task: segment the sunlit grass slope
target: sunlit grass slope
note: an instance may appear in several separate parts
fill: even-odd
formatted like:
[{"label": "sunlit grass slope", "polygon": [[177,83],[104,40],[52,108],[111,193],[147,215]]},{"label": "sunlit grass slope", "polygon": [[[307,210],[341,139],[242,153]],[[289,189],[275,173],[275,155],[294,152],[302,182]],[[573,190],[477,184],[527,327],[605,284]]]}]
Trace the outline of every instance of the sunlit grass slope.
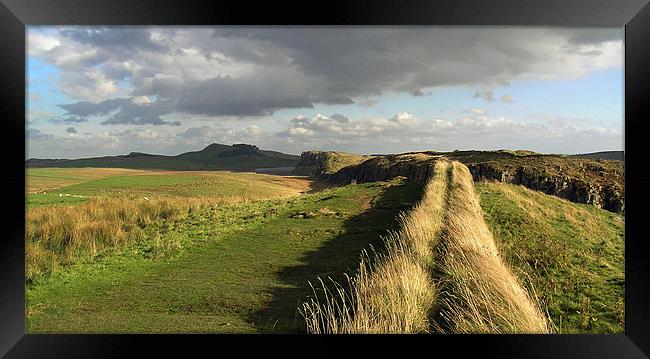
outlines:
[{"label": "sunlit grass slope", "polygon": [[[233,198],[240,200],[252,200],[273,198],[297,195],[310,189],[310,181],[304,178],[293,178],[251,173],[197,171],[193,172],[153,171],[114,170],[113,175],[95,179],[89,178],[81,179],[83,175],[77,172],[71,172],[79,182],[75,184],[60,187],[45,193],[27,194],[27,202],[28,206],[38,206],[51,204],[75,204],[83,202],[92,197],[148,198],[189,197],[206,197]],[[32,181],[32,176],[38,176],[45,179],[45,175],[58,174],[69,169],[42,169],[29,169],[26,182]],[[104,173],[103,169],[92,169],[100,173]],[[127,175],[119,171],[125,171]],[[87,170],[92,173],[91,169]]]},{"label": "sunlit grass slope", "polygon": [[116,176],[132,174],[142,174],[148,172],[143,170],[138,170],[118,168],[26,168],[26,193],[38,193],[50,191],[59,188],[97,179]]},{"label": "sunlit grass slope", "polygon": [[510,268],[503,260],[492,234],[484,220],[478,197],[475,192],[472,177],[467,167],[459,162],[453,162],[449,180],[449,189],[444,231],[439,248],[439,269],[442,293],[439,299],[439,310],[436,323],[444,332],[455,333],[546,333],[550,331],[549,324],[537,299],[526,290]]},{"label": "sunlit grass slope", "polygon": [[[26,211],[26,278],[30,281],[48,275],[59,267],[75,263],[81,258],[92,257],[108,248],[120,247],[130,242],[137,242],[146,238],[145,227],[153,222],[185,219],[193,211],[206,207],[246,203],[257,200],[292,197],[310,189],[309,180],[247,173],[207,172],[190,173],[186,172],[153,172],[148,174],[124,175],[89,180],[85,182],[57,189],[53,195],[42,202],[32,200]],[[124,173],[120,171],[87,171],[68,172],[67,176],[87,177],[99,174]],[[66,174],[55,169],[36,169],[37,174]],[[64,199],[71,203],[76,200],[77,206],[56,206]],[[46,194],[30,196],[46,196]]]},{"label": "sunlit grass slope", "polygon": [[499,183],[477,183],[477,187],[486,219],[497,241],[498,248],[508,263],[519,269],[516,273],[522,280],[532,284],[537,294],[544,304],[557,331],[564,333],[624,333],[624,216],[599,209],[593,206],[574,203],[517,186]]}]

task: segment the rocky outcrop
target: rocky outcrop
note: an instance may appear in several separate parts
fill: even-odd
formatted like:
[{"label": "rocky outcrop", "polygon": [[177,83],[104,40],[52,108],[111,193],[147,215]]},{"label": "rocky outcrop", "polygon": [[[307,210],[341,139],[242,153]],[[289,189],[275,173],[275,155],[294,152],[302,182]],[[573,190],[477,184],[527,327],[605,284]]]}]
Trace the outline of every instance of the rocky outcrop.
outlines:
[{"label": "rocky outcrop", "polygon": [[624,163],[616,161],[602,161],[565,157],[554,155],[522,154],[499,151],[494,152],[484,151],[426,152],[378,156],[369,158],[360,163],[345,166],[340,169],[331,165],[333,161],[332,152],[309,151],[303,153],[294,174],[307,175],[338,184],[359,183],[388,180],[400,176],[412,181],[424,181],[432,175],[435,159],[442,157],[462,162],[467,165],[475,181],[492,180],[519,185],[574,202],[588,204],[613,212],[619,213],[624,211]]},{"label": "rocky outcrop", "polygon": [[293,174],[301,176],[319,176],[326,171],[327,157],[326,152],[316,151],[306,151],[301,153],[300,159],[293,172]]},{"label": "rocky outcrop", "polygon": [[219,157],[232,157],[242,155],[253,155],[260,154],[260,151],[258,147],[254,145],[242,144],[233,144],[231,148],[221,152],[216,155]]},{"label": "rocky outcrop", "polygon": [[301,154],[300,159],[293,172],[296,175],[320,177],[324,175],[333,173],[343,168],[356,165],[371,157],[342,152],[328,151],[306,151]]},{"label": "rocky outcrop", "polygon": [[522,166],[512,169],[505,169],[492,162],[467,164],[475,181],[486,180],[493,180],[520,185],[551,195],[566,199],[573,202],[589,204],[613,212],[622,212],[624,208],[624,190],[614,182],[601,184],[565,175],[562,171],[552,174],[548,172],[541,172]]},{"label": "rocky outcrop", "polygon": [[408,156],[383,156],[366,160],[360,164],[343,168],[335,173],[321,176],[324,179],[338,184],[357,183],[361,183],[377,181],[383,181],[398,177],[404,177],[411,181],[425,181],[433,174],[434,162],[433,156],[423,160],[418,160]]}]

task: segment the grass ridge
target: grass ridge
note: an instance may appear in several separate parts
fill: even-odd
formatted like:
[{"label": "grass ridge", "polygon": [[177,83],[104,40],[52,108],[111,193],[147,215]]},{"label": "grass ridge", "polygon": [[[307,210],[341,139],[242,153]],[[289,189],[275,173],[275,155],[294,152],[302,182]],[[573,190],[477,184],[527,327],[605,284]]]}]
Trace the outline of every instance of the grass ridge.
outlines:
[{"label": "grass ridge", "polygon": [[[430,331],[429,317],[437,295],[436,284],[431,276],[434,263],[434,249],[442,226],[444,193],[446,188],[448,161],[437,161],[431,181],[427,183],[422,199],[408,214],[399,214],[400,230],[384,238],[386,249],[383,253],[373,252],[373,258],[366,251],[362,256],[360,267],[356,277],[347,277],[347,288],[330,279],[327,284],[319,277],[321,297],[314,287],[314,296],[302,305],[301,312],[305,319],[308,333],[421,333]],[[331,281],[334,289],[327,288]]]},{"label": "grass ridge", "polygon": [[449,206],[445,214],[445,236],[439,249],[439,271],[443,273],[441,280],[445,289],[439,297],[441,323],[436,323],[444,333],[550,333],[550,326],[536,298],[527,292],[507,265],[502,260],[491,232],[485,222],[478,198],[474,188],[472,177],[467,167],[459,162],[454,161],[449,194]]},{"label": "grass ridge", "polygon": [[400,215],[401,229],[387,237],[385,253],[374,253],[374,259],[367,252],[363,254],[359,270],[355,277],[347,277],[348,289],[330,279],[333,290],[319,277],[321,297],[313,286],[314,296],[300,307],[309,333],[424,333],[428,332],[457,333],[546,333],[552,330],[536,298],[527,292],[509,268],[501,259],[493,237],[485,222],[469,169],[460,162],[441,159],[435,162],[435,169],[421,200],[409,213]]}]

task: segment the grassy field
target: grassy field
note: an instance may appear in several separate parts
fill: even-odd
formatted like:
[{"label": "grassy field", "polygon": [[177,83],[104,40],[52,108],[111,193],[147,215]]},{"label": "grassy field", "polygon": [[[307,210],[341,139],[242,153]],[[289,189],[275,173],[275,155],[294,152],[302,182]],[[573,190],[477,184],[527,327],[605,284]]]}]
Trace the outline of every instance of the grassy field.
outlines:
[{"label": "grassy field", "polygon": [[115,176],[134,174],[139,174],[148,173],[148,171],[118,168],[26,168],[26,193],[31,194],[46,192],[59,188],[97,179]]},{"label": "grassy field", "polygon": [[100,254],[64,268],[50,276],[34,281],[27,286],[27,331],[31,333],[54,332],[98,332],[107,333],[140,332],[303,332],[306,324],[296,308],[311,292],[308,282],[319,276],[342,279],[341,273],[358,267],[359,254],[371,244],[381,246],[380,235],[397,225],[396,216],[401,211],[407,210],[421,197],[421,184],[393,181],[372,183],[329,189],[315,194],[285,199],[272,199],[239,204],[203,206],[178,220],[152,221],[143,228],[145,235],[138,240],[104,250]]},{"label": "grassy field", "polygon": [[522,281],[531,285],[544,304],[557,331],[561,333],[624,333],[624,216],[599,209],[593,206],[573,203],[518,186],[499,183],[478,183],[477,187],[485,217],[496,239],[500,251],[506,260],[515,268]]},{"label": "grassy field", "polygon": [[85,201],[91,197],[108,197],[137,198],[200,197],[238,198],[245,200],[255,200],[298,195],[311,189],[311,181],[304,178],[293,178],[251,173],[240,173],[217,171],[196,171],[188,172],[166,171],[145,171],[122,169],[85,168],[77,169],[40,168],[27,170],[27,203],[29,207],[57,204],[77,204]]},{"label": "grassy field", "polygon": [[[27,169],[26,210],[26,297],[28,333],[48,333],[319,332],[336,333],[359,332],[492,332],[622,333],[624,329],[624,216],[504,183],[481,182],[474,184],[466,165],[441,158],[427,184],[400,179],[335,187],[303,178],[248,173],[151,171],[112,169]],[[320,279],[331,285],[330,279],[344,286],[332,289],[324,302]],[[420,160],[421,154],[414,154],[412,160]],[[335,307],[341,298],[345,307]]]}]

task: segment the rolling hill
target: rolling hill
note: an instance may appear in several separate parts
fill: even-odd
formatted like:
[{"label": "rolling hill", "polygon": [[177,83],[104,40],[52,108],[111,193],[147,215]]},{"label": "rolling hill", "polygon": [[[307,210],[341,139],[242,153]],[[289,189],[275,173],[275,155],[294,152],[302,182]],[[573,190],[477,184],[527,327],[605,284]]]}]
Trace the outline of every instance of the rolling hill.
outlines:
[{"label": "rolling hill", "polygon": [[291,155],[273,151],[260,150],[257,146],[245,144],[235,144],[231,146],[213,143],[199,151],[188,152],[173,156],[159,155],[136,152],[132,152],[126,155],[110,156],[75,159],[45,159],[31,158],[26,161],[26,167],[36,168],[49,167],[89,167],[175,170],[249,170],[257,168],[292,167],[297,164],[299,156]]},{"label": "rolling hill", "polygon": [[603,160],[615,160],[624,161],[624,151],[603,151],[599,152],[580,154],[574,155],[573,157],[592,159]]}]

